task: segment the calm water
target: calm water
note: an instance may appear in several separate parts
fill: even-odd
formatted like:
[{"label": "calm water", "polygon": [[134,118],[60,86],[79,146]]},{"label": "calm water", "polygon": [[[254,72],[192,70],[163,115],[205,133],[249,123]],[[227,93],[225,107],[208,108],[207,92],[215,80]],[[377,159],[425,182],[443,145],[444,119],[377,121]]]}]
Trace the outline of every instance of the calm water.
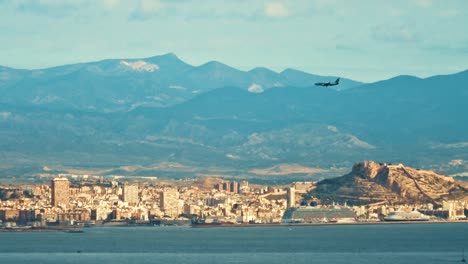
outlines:
[{"label": "calm water", "polygon": [[41,233],[0,233],[0,263],[149,263],[328,263],[456,263],[460,263],[462,247],[468,251],[468,224],[431,224],[332,226],[286,227],[224,228],[131,227],[109,227],[85,229],[85,233],[45,232]]}]

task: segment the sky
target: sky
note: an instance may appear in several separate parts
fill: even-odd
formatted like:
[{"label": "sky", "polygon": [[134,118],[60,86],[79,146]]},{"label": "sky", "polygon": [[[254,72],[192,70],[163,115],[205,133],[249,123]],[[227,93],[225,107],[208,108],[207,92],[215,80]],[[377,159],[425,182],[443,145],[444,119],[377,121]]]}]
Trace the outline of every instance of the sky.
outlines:
[{"label": "sky", "polygon": [[33,69],[113,58],[143,58],[172,52],[191,65],[200,65],[213,59],[242,70],[247,70],[257,67],[266,67],[279,72],[287,68],[293,68],[316,74],[346,77],[367,82],[380,80],[403,74],[425,77],[442,74],[450,74],[468,69],[468,0],[291,0],[287,1],[253,0],[19,0],[0,0],[0,65],[16,68]]}]

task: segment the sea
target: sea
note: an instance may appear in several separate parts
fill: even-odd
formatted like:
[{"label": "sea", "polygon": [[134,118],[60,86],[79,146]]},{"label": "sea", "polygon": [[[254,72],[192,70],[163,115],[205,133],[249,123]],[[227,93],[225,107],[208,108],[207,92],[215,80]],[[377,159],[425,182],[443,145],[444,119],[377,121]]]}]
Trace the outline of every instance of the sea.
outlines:
[{"label": "sea", "polygon": [[123,263],[257,263],[328,263],[358,264],[369,263],[391,264],[416,263],[461,263],[463,249],[468,252],[468,223],[420,224],[406,224],[352,225],[297,226],[251,227],[224,227],[202,228],[178,227],[99,227],[85,228],[83,233],[49,232],[0,232],[0,263],[77,263]]}]

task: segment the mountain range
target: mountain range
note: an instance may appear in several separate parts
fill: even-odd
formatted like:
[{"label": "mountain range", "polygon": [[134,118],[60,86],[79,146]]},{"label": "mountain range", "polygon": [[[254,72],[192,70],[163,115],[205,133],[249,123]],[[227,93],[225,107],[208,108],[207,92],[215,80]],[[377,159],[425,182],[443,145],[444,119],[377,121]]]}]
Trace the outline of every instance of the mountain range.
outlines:
[{"label": "mountain range", "polygon": [[[184,102],[200,94],[217,88],[229,86],[260,93],[270,88],[291,86],[302,87],[312,86],[315,82],[328,81],[334,77],[319,76],[288,68],[280,73],[264,68],[255,68],[249,71],[242,71],[216,61],[212,61],[199,66],[192,66],[179,59],[175,54],[170,53],[163,55],[140,59],[112,59],[95,62],[75,64],[36,70],[19,70],[0,66],[0,103],[27,106],[40,106],[45,105],[49,108],[109,112],[128,111],[140,106],[165,107]],[[343,78],[338,89],[345,89],[357,86],[362,83]]]},{"label": "mountain range", "polygon": [[333,77],[322,77],[290,69],[277,73],[264,68],[256,68],[250,71],[240,71],[218,62],[211,62],[195,67],[184,63],[172,53],[145,59],[122,59],[63,66],[40,70],[20,70],[0,67],[0,146],[2,158],[0,177],[24,177],[35,174],[82,172],[88,174],[125,175],[149,175],[170,177],[221,176],[271,182],[285,182],[291,180],[317,179],[340,175],[357,160],[376,160],[395,163],[404,163],[417,168],[431,169],[448,174],[464,175],[468,170],[468,114],[466,106],[468,99],[468,71],[426,78],[402,76],[367,84],[343,78],[337,89],[313,86],[316,81],[334,81]]}]

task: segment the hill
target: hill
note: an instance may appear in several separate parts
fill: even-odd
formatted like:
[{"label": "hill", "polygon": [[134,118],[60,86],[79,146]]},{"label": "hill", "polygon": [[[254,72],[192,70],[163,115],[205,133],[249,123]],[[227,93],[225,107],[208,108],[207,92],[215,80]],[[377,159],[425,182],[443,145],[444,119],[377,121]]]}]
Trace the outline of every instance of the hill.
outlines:
[{"label": "hill", "polygon": [[317,188],[312,191],[309,195],[319,198],[322,202],[329,203],[333,201],[340,202],[346,202],[353,205],[376,203],[383,202],[387,204],[402,204],[431,203],[441,205],[442,200],[458,199],[468,198],[468,185],[464,182],[455,181],[452,177],[445,176],[431,171],[416,169],[399,164],[395,165],[378,163],[371,161],[356,163],[349,174],[336,178],[324,180],[318,183]]}]

